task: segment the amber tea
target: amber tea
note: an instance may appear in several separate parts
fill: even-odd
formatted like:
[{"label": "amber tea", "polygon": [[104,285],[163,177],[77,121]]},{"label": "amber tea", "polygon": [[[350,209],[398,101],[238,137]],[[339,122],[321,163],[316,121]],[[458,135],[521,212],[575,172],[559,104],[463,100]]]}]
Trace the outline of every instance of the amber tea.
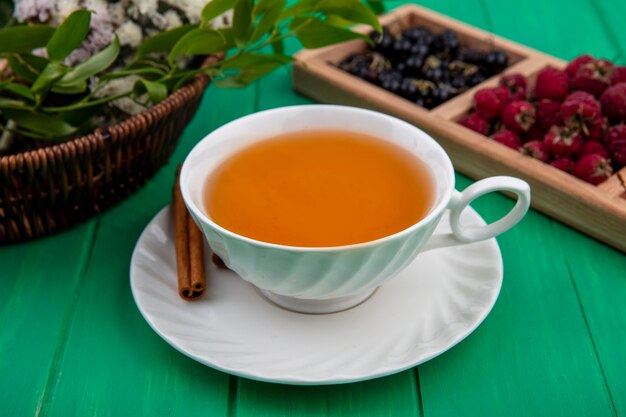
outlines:
[{"label": "amber tea", "polygon": [[427,165],[405,149],[382,139],[360,133],[340,130],[311,130],[295,132],[269,138],[243,149],[227,159],[207,178],[204,193],[205,208],[210,218],[224,228],[240,235],[263,242],[300,247],[328,247],[355,244],[374,240],[397,233],[411,226],[426,216],[434,201],[434,181]]}]

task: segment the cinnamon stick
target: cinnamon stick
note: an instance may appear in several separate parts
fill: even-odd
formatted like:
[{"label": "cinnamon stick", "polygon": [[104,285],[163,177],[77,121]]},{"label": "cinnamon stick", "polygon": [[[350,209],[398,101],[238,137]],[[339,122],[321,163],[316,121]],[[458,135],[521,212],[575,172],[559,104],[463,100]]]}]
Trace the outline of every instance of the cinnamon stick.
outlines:
[{"label": "cinnamon stick", "polygon": [[176,261],[178,280],[178,289],[179,295],[183,300],[190,301],[196,300],[202,296],[206,287],[203,246],[203,236],[191,217],[184,203],[180,189],[179,181],[180,167],[177,171],[173,192],[172,209],[174,224],[174,229],[176,256]]}]

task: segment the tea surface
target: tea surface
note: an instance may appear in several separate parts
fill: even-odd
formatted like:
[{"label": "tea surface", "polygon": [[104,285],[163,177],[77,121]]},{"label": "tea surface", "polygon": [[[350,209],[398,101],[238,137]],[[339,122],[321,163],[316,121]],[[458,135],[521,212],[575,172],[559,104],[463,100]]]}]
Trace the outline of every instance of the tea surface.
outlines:
[{"label": "tea surface", "polygon": [[205,207],[210,217],[219,225],[240,235],[264,242],[301,247],[329,247],[361,243],[391,235],[413,225],[427,214],[434,200],[434,189],[430,171],[425,164],[400,147],[375,137],[348,131],[311,130],[292,133],[267,139],[244,149],[227,159],[207,178],[204,195]]}]

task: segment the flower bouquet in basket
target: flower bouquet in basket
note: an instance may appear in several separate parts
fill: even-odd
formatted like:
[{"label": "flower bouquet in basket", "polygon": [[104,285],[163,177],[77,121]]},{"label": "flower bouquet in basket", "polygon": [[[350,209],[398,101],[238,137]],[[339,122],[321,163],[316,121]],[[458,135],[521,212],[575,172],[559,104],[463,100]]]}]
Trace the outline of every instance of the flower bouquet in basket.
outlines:
[{"label": "flower bouquet in basket", "polygon": [[127,196],[148,179],[167,161],[182,131],[193,115],[209,80],[226,87],[244,86],[294,59],[284,51],[284,39],[295,36],[305,48],[316,48],[357,38],[371,39],[349,28],[356,23],[364,23],[381,30],[376,16],[369,7],[357,0],[303,0],[286,4],[286,0],[178,0],[158,1],[124,0],[109,2],[102,0],[19,0],[14,2],[0,0],[0,182],[0,244],[19,241],[52,233],[102,210]]}]

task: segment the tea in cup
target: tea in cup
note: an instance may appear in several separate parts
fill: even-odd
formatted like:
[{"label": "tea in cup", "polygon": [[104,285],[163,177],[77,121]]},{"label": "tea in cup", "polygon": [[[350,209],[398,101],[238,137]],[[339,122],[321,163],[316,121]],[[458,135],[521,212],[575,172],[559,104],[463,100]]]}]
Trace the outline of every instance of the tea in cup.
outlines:
[{"label": "tea in cup", "polygon": [[[530,203],[530,188],[524,181],[510,177],[493,177],[476,182],[461,193],[454,190],[454,171],[449,157],[437,142],[421,130],[403,121],[377,112],[351,107],[327,105],[307,105],[281,108],[261,112],[235,120],[212,132],[196,145],[184,162],[180,177],[181,192],[190,213],[203,232],[211,248],[230,269],[255,286],[274,303],[291,310],[309,313],[326,313],[344,310],[363,302],[381,285],[408,265],[421,251],[489,239],[511,228],[525,215]],[[459,219],[463,210],[475,198],[492,191],[508,191],[517,195],[517,205],[503,218],[487,226],[462,226]],[[446,209],[448,208],[452,233],[432,236]]]}]

